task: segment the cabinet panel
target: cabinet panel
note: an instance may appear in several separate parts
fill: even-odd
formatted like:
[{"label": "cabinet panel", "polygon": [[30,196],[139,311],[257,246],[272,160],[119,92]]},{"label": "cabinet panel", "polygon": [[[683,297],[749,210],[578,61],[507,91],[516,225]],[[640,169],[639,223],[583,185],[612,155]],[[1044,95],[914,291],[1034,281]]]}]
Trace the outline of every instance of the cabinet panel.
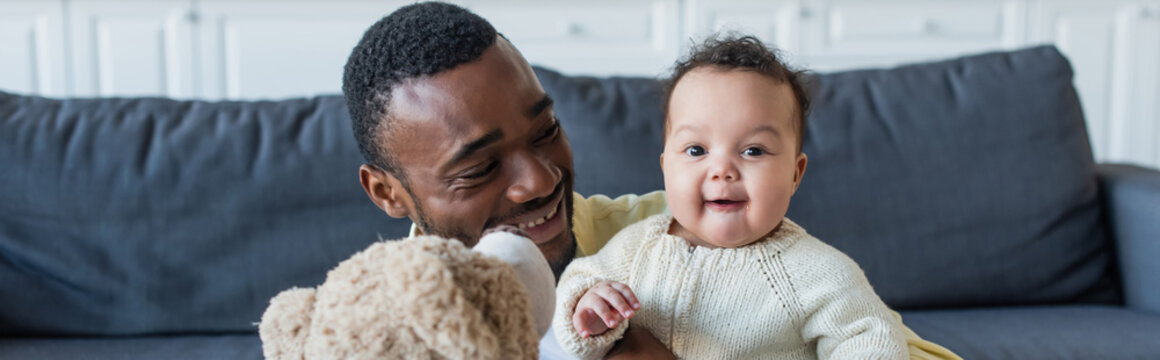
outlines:
[{"label": "cabinet panel", "polygon": [[817,13],[805,25],[803,51],[811,66],[820,70],[831,70],[864,67],[890,66],[902,63],[945,58],[979,52],[1014,48],[1026,43],[1026,2],[1011,0],[963,1],[916,1],[898,0],[883,2],[848,0],[821,0],[807,9],[807,13]]},{"label": "cabinet panel", "polygon": [[[795,1],[737,1],[729,2],[692,0],[688,2],[686,29],[686,38],[699,42],[711,35],[732,32],[754,35],[767,44],[781,50],[787,62],[794,63],[796,54],[800,51],[799,43],[801,36],[800,30],[801,19],[811,16]],[[682,53],[688,50],[688,43],[684,43]]]},{"label": "cabinet panel", "polygon": [[75,94],[82,96],[121,96],[162,95],[172,97],[195,97],[193,50],[195,45],[191,36],[190,1],[73,1],[68,3],[71,34]]},{"label": "cabinet panel", "polygon": [[60,2],[26,1],[8,1],[2,5],[4,10],[0,15],[0,70],[0,90],[54,96],[67,96],[62,23],[63,9]]},{"label": "cabinet panel", "polygon": [[539,44],[563,41],[614,45],[619,44],[650,44],[652,40],[652,13],[646,7],[634,7],[629,11],[612,11],[606,8],[572,8],[563,4],[546,7],[521,7],[517,9],[507,6],[492,6],[485,4],[475,5],[475,11],[490,13],[484,16],[501,32],[511,40]]},{"label": "cabinet panel", "polygon": [[629,74],[652,76],[664,73],[677,55],[677,16],[679,3],[674,0],[632,1],[603,1],[580,2],[482,1],[467,2],[465,5],[488,20],[518,48],[530,63],[543,65],[568,73],[602,75]]},{"label": "cabinet panel", "polygon": [[304,1],[201,1],[198,6],[199,34],[204,45],[202,55],[205,90],[203,96],[213,99],[247,99],[310,96],[322,93],[341,93],[343,68],[350,53],[368,27],[404,3],[373,1],[348,1],[322,4]]},{"label": "cabinet panel", "polygon": [[1160,168],[1160,3],[1127,5],[1116,14],[1116,34],[1114,58],[1114,72],[1112,88],[1112,118],[1110,124],[1110,137],[1108,157],[1111,161],[1123,161]]},{"label": "cabinet panel", "polygon": [[1003,23],[1004,9],[998,4],[895,4],[895,6],[883,6],[879,3],[834,3],[828,12],[829,20],[828,36],[831,43],[856,42],[885,42],[896,43],[900,41],[931,42],[979,42],[1001,45],[1004,30]]}]

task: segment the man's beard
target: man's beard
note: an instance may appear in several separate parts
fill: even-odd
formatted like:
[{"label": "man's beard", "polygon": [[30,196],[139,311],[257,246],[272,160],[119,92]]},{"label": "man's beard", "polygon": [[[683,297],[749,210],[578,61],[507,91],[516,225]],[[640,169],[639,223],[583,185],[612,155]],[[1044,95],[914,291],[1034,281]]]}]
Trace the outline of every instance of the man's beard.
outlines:
[{"label": "man's beard", "polygon": [[479,241],[478,236],[473,236],[468,234],[462,229],[455,229],[432,226],[433,222],[428,218],[421,204],[415,196],[411,194],[412,199],[415,206],[415,210],[417,217],[416,224],[424,234],[438,236],[449,239],[454,239],[458,240],[469,247],[473,247]]},{"label": "man's beard", "polygon": [[573,240],[564,255],[559,259],[555,261],[549,260],[549,264],[555,278],[558,283],[562,274],[575,257],[577,246],[578,248],[577,242]]}]

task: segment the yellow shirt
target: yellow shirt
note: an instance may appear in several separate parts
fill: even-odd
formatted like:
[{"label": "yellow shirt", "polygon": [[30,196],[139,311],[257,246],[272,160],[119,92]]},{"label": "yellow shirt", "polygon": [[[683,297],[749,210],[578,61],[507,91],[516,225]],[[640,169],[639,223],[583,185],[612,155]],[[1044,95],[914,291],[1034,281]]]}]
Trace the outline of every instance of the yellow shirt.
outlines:
[{"label": "yellow shirt", "polygon": [[[586,198],[576,193],[573,194],[573,232],[577,242],[579,256],[585,256],[596,253],[618,232],[632,224],[645,219],[652,215],[667,211],[667,205],[664,191],[656,191],[641,195],[624,195],[613,199],[603,195],[596,195]],[[943,347],[923,339],[903,324],[903,329],[909,348],[910,358],[926,360],[940,359],[949,360],[961,360],[961,358]],[[411,229],[412,236],[419,233],[414,224]],[[893,313],[901,321],[900,315]]]}]

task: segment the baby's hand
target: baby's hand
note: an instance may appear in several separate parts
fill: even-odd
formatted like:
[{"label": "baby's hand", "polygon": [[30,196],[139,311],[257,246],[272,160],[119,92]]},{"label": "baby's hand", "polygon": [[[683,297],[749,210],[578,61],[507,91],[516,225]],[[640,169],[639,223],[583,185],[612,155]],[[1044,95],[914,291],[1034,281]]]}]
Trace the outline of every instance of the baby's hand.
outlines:
[{"label": "baby's hand", "polygon": [[611,328],[615,327],[622,321],[632,317],[634,310],[640,309],[640,304],[635,295],[627,285],[612,281],[603,281],[588,289],[578,302],[572,319],[575,330],[583,337],[595,336],[602,334]]}]

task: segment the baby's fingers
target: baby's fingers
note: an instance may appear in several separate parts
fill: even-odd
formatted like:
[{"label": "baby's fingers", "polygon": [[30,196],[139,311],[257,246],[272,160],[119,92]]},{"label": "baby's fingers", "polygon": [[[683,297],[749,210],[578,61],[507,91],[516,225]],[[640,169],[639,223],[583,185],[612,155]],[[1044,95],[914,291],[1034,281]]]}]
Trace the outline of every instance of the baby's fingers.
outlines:
[{"label": "baby's fingers", "polygon": [[573,324],[580,336],[585,337],[594,336],[602,334],[609,329],[604,320],[591,309],[585,309],[583,310],[578,310],[573,318]]},{"label": "baby's fingers", "polygon": [[590,289],[588,293],[583,297],[577,305],[573,318],[573,325],[582,337],[602,334],[608,329],[614,327],[621,320],[617,312],[608,305],[600,296],[596,294]]},{"label": "baby's fingers", "polygon": [[615,289],[622,294],[624,298],[632,307],[632,309],[637,310],[640,308],[640,303],[634,293],[628,285],[622,283],[616,282],[610,282],[610,286]]},{"label": "baby's fingers", "polygon": [[625,318],[630,318],[635,310],[632,305],[620,291],[610,286],[601,286],[599,287],[593,288],[593,291],[612,307],[621,316]]}]

